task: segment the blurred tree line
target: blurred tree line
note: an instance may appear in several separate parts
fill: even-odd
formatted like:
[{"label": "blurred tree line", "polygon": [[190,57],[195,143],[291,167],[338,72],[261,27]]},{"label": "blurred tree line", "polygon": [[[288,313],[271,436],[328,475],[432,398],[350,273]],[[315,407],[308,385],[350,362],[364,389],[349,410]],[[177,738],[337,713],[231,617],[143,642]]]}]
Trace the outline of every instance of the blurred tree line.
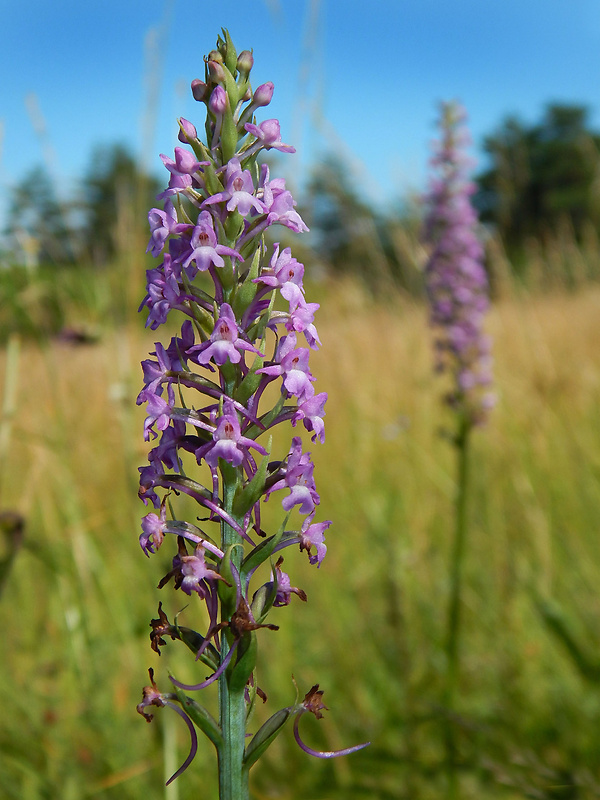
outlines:
[{"label": "blurred tree line", "polygon": [[[485,168],[474,176],[476,190],[473,200],[480,217],[493,290],[506,274],[525,280],[529,286],[572,285],[581,280],[600,279],[600,134],[592,129],[588,109],[579,105],[549,104],[538,122],[529,126],[513,116],[507,117],[483,142]],[[419,245],[422,209],[419,198],[410,199],[390,212],[377,211],[356,192],[343,164],[331,158],[319,167],[310,182],[306,206],[316,248],[335,271],[361,274],[379,295],[384,294],[390,283],[413,294],[421,290],[420,269],[426,256]]]},{"label": "blurred tree line", "polygon": [[34,167],[13,191],[8,214],[8,221],[4,234],[14,259],[37,264],[52,263],[62,265],[89,263],[99,266],[107,264],[119,253],[131,248],[131,242],[147,240],[147,215],[162,187],[159,181],[142,170],[133,155],[121,144],[98,147],[93,153],[89,167],[73,197],[66,201],[59,200],[51,177],[43,166]]},{"label": "blurred tree line", "polygon": [[490,223],[498,233],[510,253],[518,254],[529,237],[546,238],[562,225],[569,224],[578,240],[583,234],[586,225],[592,224],[597,231],[600,227],[600,135],[590,129],[589,112],[585,107],[553,104],[548,106],[540,122],[527,127],[514,116],[507,117],[496,131],[484,139],[483,147],[490,165],[475,178],[479,188],[474,200],[483,222]]},{"label": "blurred tree line", "polygon": [[[485,168],[475,178],[477,189],[474,199],[487,238],[502,250],[511,271],[518,273],[532,257],[532,243],[546,243],[541,259],[547,261],[558,232],[568,232],[573,246],[593,234],[596,252],[600,227],[600,134],[592,129],[587,108],[577,105],[553,104],[546,107],[539,122],[529,126],[513,116],[507,117],[483,142]],[[59,202],[48,174],[42,169],[33,170],[13,192],[6,235],[14,257],[44,263],[72,264],[89,263],[99,266],[110,263],[119,252],[144,247],[148,234],[147,214],[162,186],[158,180],[142,171],[133,156],[120,144],[97,149],[75,197],[66,203]],[[411,197],[391,208],[376,208],[360,194],[360,181],[355,180],[342,160],[331,155],[315,166],[305,190],[301,210],[312,232],[301,244],[328,270],[362,277],[375,294],[384,294],[391,285],[413,294],[421,292],[420,269],[425,256],[420,244],[420,199]]]}]

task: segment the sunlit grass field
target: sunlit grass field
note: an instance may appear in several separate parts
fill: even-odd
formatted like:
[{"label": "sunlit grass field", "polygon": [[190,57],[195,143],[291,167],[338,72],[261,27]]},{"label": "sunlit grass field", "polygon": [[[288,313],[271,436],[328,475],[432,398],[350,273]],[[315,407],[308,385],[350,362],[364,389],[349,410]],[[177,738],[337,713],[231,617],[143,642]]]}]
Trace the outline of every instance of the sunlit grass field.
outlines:
[{"label": "sunlit grass field", "polygon": [[[2,627],[0,754],[0,798],[55,800],[216,797],[215,762],[207,739],[193,767],[166,790],[163,783],[187,755],[187,732],[177,716],[159,712],[150,726],[134,711],[151,665],[164,686],[170,668],[185,680],[194,678],[193,665],[173,641],[160,658],[149,648],[149,624],[161,599],[170,618],[189,602],[181,618],[194,627],[194,599],[155,586],[170,567],[167,549],[147,561],[137,543],[143,506],[137,498],[137,466],[145,463],[147,446],[142,437],[143,410],[134,405],[141,382],[140,361],[163,332],[145,332],[134,311],[143,291],[143,272],[120,283],[118,273],[81,287],[87,294],[83,317],[78,292],[62,297],[65,324],[87,324],[98,340],[78,347],[55,339],[10,337],[0,355],[3,413],[0,429],[0,510],[14,510],[25,518],[25,540],[0,595]],[[261,631],[258,681],[270,699],[256,711],[256,726],[295,697],[294,678],[302,694],[319,682],[330,710],[322,721],[303,720],[303,735],[313,746],[331,749],[371,739],[371,747],[345,759],[317,762],[297,749],[290,729],[278,739],[250,777],[255,799],[316,800],[327,798],[438,798],[443,795],[444,639],[454,487],[454,452],[446,435],[453,421],[441,404],[442,380],[433,374],[425,307],[399,296],[377,305],[355,282],[326,280],[312,287],[310,299],[322,303],[317,322],[324,347],[310,359],[319,391],[328,391],[325,445],[312,445],[321,519],[331,519],[327,558],[319,571],[302,556],[288,551],[284,568],[309,597],[277,612],[279,632]],[[600,798],[600,319],[600,287],[588,284],[575,292],[504,293],[490,312],[488,329],[493,338],[498,402],[487,426],[474,433],[470,525],[465,580],[459,712],[453,720],[459,733],[464,798]]]}]

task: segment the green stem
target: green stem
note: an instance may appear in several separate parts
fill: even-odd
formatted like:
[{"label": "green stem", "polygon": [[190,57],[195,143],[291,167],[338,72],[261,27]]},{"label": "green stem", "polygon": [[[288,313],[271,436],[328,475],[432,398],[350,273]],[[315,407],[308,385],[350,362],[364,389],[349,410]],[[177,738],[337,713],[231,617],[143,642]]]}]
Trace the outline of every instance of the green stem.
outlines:
[{"label": "green stem", "polygon": [[[223,744],[219,751],[219,800],[248,800],[249,795],[248,784],[248,772],[243,770],[243,757],[245,745],[246,707],[243,687],[233,692],[229,685],[228,669],[219,679],[219,704],[220,724],[223,736]],[[228,480],[224,473],[223,478],[223,497],[225,509],[231,514],[238,479]],[[233,544],[241,544],[241,539],[234,529],[223,522],[221,527],[222,539],[222,547],[224,551]],[[221,633],[221,659],[225,658],[231,648],[225,630]],[[233,548],[231,563],[239,570],[242,557],[242,548]]]},{"label": "green stem", "polygon": [[456,741],[456,726],[453,719],[455,708],[460,666],[461,608],[461,600],[463,576],[463,567],[466,545],[467,521],[467,501],[469,474],[469,438],[471,427],[468,420],[462,419],[455,442],[457,455],[457,485],[455,503],[455,519],[454,538],[450,566],[450,593],[447,622],[446,655],[447,668],[445,692],[446,721],[445,728],[445,741],[448,776],[447,793],[448,800],[456,800],[459,795],[456,767],[457,746]]}]

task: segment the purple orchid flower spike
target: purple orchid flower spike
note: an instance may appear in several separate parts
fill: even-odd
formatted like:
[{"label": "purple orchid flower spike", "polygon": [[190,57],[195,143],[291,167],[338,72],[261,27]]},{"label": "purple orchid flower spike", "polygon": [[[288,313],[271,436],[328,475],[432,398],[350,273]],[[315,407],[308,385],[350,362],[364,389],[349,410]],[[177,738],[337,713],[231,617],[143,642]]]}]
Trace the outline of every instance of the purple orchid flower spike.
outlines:
[{"label": "purple orchid flower spike", "polygon": [[138,310],[148,308],[149,312],[145,326],[155,330],[165,322],[170,311],[175,308],[187,314],[187,308],[185,304],[187,297],[180,284],[180,272],[179,265],[172,261],[170,254],[165,254],[161,268],[148,270],[146,274],[147,278],[147,293]]},{"label": "purple orchid flower spike", "polygon": [[280,191],[271,186],[273,201],[268,205],[267,214],[268,212],[267,224],[269,225],[277,223],[281,224],[293,231],[297,233],[308,232],[309,229],[295,209],[296,204],[290,192],[286,190]]},{"label": "purple orchid flower spike", "polygon": [[143,393],[143,400],[147,402],[147,416],[144,423],[144,437],[147,442],[151,437],[157,438],[158,434],[153,429],[155,424],[159,431],[164,431],[168,426],[171,418],[172,406],[160,396],[148,390],[148,388],[138,395],[138,400]]},{"label": "purple orchid flower spike", "polygon": [[174,196],[180,194],[184,195],[188,193],[192,190],[193,183],[191,175],[186,173],[179,173],[170,169],[171,173],[167,189],[157,195],[157,200],[161,200],[165,198]]},{"label": "purple orchid flower spike", "polygon": [[[283,179],[271,176],[263,156],[272,149],[289,155],[295,148],[283,142],[278,119],[255,120],[255,112],[271,103],[274,86],[266,81],[253,92],[249,81],[254,59],[250,50],[238,54],[226,30],[206,59],[204,80],[192,80],[192,97],[206,107],[205,125],[179,119],[174,157],[160,156],[169,174],[168,186],[157,198],[165,204],[149,212],[150,238],[147,251],[162,261],[146,273],[146,294],[139,309],[147,312],[147,326],[155,331],[181,313],[184,320],[179,333],[159,342],[143,366],[143,385],[136,402],[147,405],[142,435],[149,444],[147,464],[139,468],[139,496],[149,509],[142,519],[139,541],[143,554],[159,560],[176,541],[169,571],[157,583],[161,592],[170,587],[185,594],[190,602],[180,616],[197,620],[194,628],[169,622],[161,603],[158,618],[151,621],[151,647],[157,654],[168,640],[183,642],[193,654],[193,665],[204,664],[210,669],[187,684],[170,675],[172,693],[160,693],[152,673],[137,711],[150,721],[149,707],[172,707],[187,724],[191,738],[190,754],[168,782],[177,778],[189,766],[197,751],[199,728],[217,748],[220,800],[248,798],[248,771],[291,716],[296,716],[294,734],[304,751],[325,758],[355,751],[364,745],[333,753],[314,751],[301,740],[296,721],[308,710],[320,716],[318,686],[299,705],[281,709],[248,742],[246,728],[249,710],[256,696],[267,699],[255,678],[258,641],[263,629],[278,631],[278,626],[265,621],[270,613],[282,613],[294,594],[305,602],[306,595],[271,557],[294,544],[319,568],[326,555],[325,533],[332,523],[314,521],[319,502],[314,465],[299,435],[283,446],[271,430],[302,423],[314,441],[324,442],[325,392],[316,392],[309,359],[320,343],[314,319],[320,304],[307,300],[303,281],[305,268],[287,247],[267,245],[268,229],[277,224],[297,233],[308,230]],[[283,520],[273,533],[267,530],[262,505],[278,492]],[[219,684],[219,720],[186,692],[208,692]],[[186,520],[178,510],[193,503],[196,511]]]},{"label": "purple orchid flower spike", "polygon": [[309,346],[313,349],[317,349],[321,343],[319,338],[318,333],[313,321],[315,312],[320,308],[319,303],[306,303],[303,298],[299,298],[294,302],[290,301],[290,310],[288,318],[285,323],[286,329],[290,332],[296,332],[303,333]]},{"label": "purple orchid flower spike", "polygon": [[180,567],[182,576],[180,587],[182,591],[189,595],[193,592],[197,593],[201,599],[205,598],[209,589],[208,581],[215,580],[225,581],[225,578],[213,569],[207,567],[204,555],[204,547],[199,543],[196,547],[193,555],[183,555],[180,559],[181,563]]},{"label": "purple orchid flower spike", "polygon": [[314,466],[310,458],[310,453],[302,453],[302,441],[300,437],[293,437],[292,443],[285,467],[283,468],[284,476],[272,485],[266,495],[267,499],[272,492],[287,487],[290,491],[288,496],[283,498],[282,503],[284,510],[289,511],[298,504],[300,514],[311,514],[320,501],[316,488],[313,476]]},{"label": "purple orchid flower spike", "polygon": [[434,172],[426,202],[427,209],[424,236],[431,253],[425,268],[426,285],[430,308],[430,320],[435,336],[434,347],[436,372],[445,373],[448,385],[444,400],[451,409],[454,426],[448,438],[457,450],[457,469],[454,532],[449,569],[449,593],[445,655],[447,667],[444,697],[446,728],[444,735],[448,773],[448,796],[457,796],[457,777],[453,765],[456,759],[455,726],[450,722],[456,712],[455,698],[459,683],[461,623],[462,562],[467,551],[469,477],[471,473],[470,441],[473,428],[484,423],[493,404],[493,396],[489,390],[491,379],[489,338],[484,334],[483,325],[488,305],[488,282],[484,264],[484,250],[477,234],[477,216],[470,200],[474,188],[467,175],[471,163],[464,153],[469,140],[465,125],[466,113],[457,103],[443,103],[441,109],[441,140],[436,143],[431,165]]},{"label": "purple orchid flower spike", "polygon": [[274,84],[269,81],[259,86],[255,91],[253,96],[252,107],[265,107],[271,103],[274,91]]},{"label": "purple orchid flower spike", "polygon": [[462,107],[454,103],[442,104],[441,124],[442,138],[437,145],[431,164],[436,173],[426,199],[427,211],[424,236],[432,251],[425,269],[427,289],[431,309],[430,320],[435,333],[436,370],[452,374],[454,384],[446,397],[447,403],[475,425],[483,423],[495,400],[489,389],[491,378],[490,340],[483,332],[483,324],[488,305],[488,281],[483,262],[484,252],[477,235],[477,217],[470,200],[475,187],[467,177],[470,162],[463,152],[470,140],[464,126],[466,115]]}]

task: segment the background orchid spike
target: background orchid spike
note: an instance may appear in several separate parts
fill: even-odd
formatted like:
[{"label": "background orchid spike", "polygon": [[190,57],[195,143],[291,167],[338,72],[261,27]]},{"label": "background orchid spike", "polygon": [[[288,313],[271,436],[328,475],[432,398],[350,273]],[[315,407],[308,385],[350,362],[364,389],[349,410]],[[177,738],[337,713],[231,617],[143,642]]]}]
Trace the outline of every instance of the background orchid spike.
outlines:
[{"label": "background orchid spike", "polygon": [[[170,624],[163,608],[151,623],[151,645],[157,654],[169,639],[183,642],[204,667],[197,680],[186,684],[170,677],[176,693],[161,694],[153,680],[138,710],[145,715],[147,705],[174,707],[185,720],[192,734],[191,753],[174,777],[187,768],[196,751],[195,725],[202,730],[218,749],[220,800],[247,799],[249,760],[244,761],[247,717],[256,695],[266,698],[256,681],[257,634],[260,629],[278,630],[278,626],[265,621],[270,611],[287,606],[292,592],[305,601],[306,595],[270,557],[293,544],[308,554],[309,563],[320,567],[327,552],[324,533],[332,523],[316,519],[320,500],[313,475],[314,466],[299,435],[278,456],[272,453],[271,429],[286,422],[295,427],[300,419],[314,441],[324,442],[325,392],[316,393],[309,360],[320,341],[313,319],[319,304],[307,302],[303,284],[304,266],[291,255],[291,248],[267,245],[264,232],[276,225],[298,233],[307,229],[282,178],[272,178],[262,158],[270,148],[292,154],[295,148],[283,143],[277,119],[257,121],[253,112],[271,103],[274,86],[265,82],[253,94],[248,79],[254,63],[249,50],[238,55],[226,30],[205,61],[205,79],[192,81],[192,96],[206,106],[205,139],[194,122],[180,119],[174,156],[160,155],[168,174],[168,188],[157,197],[165,204],[149,211],[150,239],[147,250],[162,263],[147,271],[146,295],[139,310],[148,310],[147,325],[155,331],[180,313],[185,319],[167,346],[157,341],[152,357],[142,362],[144,385],[136,401],[147,405],[143,438],[152,444],[146,465],[140,467],[140,497],[156,509],[142,519],[141,549],[149,557],[166,546],[172,550],[172,569],[160,580],[159,589],[169,585],[191,597],[188,613],[206,619],[197,604],[205,605],[209,622],[203,633]],[[278,531],[269,535],[261,526],[261,504],[278,492],[285,517]],[[213,683],[219,686],[219,721],[183,692],[208,689]],[[183,493],[203,507],[191,522],[177,518],[177,497]],[[252,748],[252,764],[284,725],[277,725]],[[279,386],[279,397],[264,391],[273,382]],[[305,751],[328,758],[302,744],[296,729],[295,736]],[[285,721],[292,712],[286,708],[275,718]],[[303,334],[308,347],[299,346],[298,334]],[[309,710],[304,704],[293,713]]]},{"label": "background orchid spike", "polygon": [[446,397],[447,402],[470,422],[475,424],[483,422],[494,402],[494,395],[488,390],[492,380],[491,371],[490,340],[483,332],[484,317],[489,305],[487,275],[483,264],[484,250],[477,236],[477,216],[470,200],[475,186],[468,180],[468,170],[472,165],[464,150],[471,142],[465,125],[466,113],[463,107],[454,102],[441,104],[439,127],[441,132],[440,140],[434,144],[434,154],[430,162],[433,174],[426,202],[425,242],[431,247],[431,254],[425,268],[427,292],[430,304],[430,317],[435,333],[436,370],[451,372],[453,384]]},{"label": "background orchid spike", "polygon": [[455,427],[450,438],[456,452],[456,483],[454,503],[454,537],[448,562],[449,588],[445,637],[446,670],[444,692],[444,742],[446,750],[447,799],[458,799],[458,740],[455,723],[459,685],[463,564],[465,557],[469,524],[468,501],[471,469],[470,443],[473,427],[484,422],[492,405],[490,341],[483,331],[483,321],[489,305],[487,275],[483,264],[484,250],[477,236],[477,216],[470,200],[474,187],[466,175],[471,163],[464,152],[470,140],[465,126],[466,112],[457,103],[442,103],[440,118],[441,136],[435,147],[431,165],[434,173],[427,198],[425,237],[431,247],[431,255],[425,269],[432,325],[435,331],[436,369],[451,373],[452,385],[445,399],[455,413]]}]

